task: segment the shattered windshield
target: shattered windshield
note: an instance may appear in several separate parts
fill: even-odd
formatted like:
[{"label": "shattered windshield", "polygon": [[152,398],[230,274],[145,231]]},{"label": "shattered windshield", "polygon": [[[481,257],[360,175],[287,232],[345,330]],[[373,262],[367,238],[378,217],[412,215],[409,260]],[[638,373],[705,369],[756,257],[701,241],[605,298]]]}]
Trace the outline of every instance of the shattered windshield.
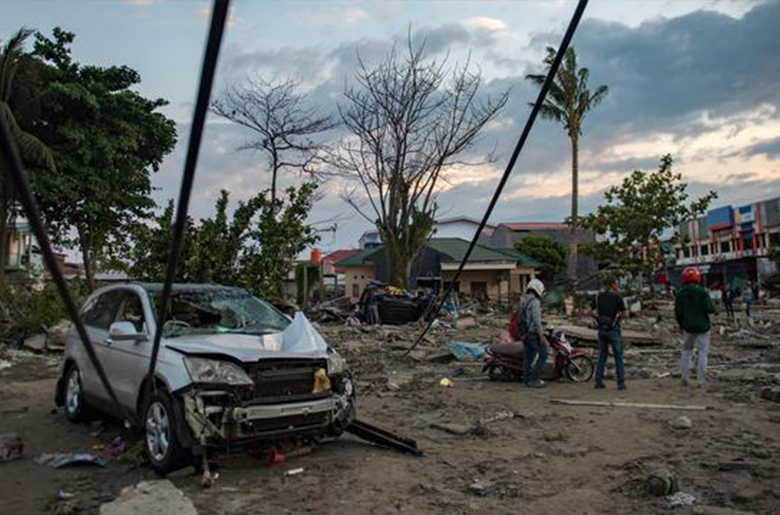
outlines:
[{"label": "shattered windshield", "polygon": [[[287,328],[290,323],[287,318],[269,304],[254,297],[245,291],[237,290],[206,289],[199,291],[173,292],[163,328],[163,336],[170,337],[192,334],[236,333],[261,335],[280,332]],[[158,313],[162,295],[158,292],[151,295],[155,305],[155,313]]]}]

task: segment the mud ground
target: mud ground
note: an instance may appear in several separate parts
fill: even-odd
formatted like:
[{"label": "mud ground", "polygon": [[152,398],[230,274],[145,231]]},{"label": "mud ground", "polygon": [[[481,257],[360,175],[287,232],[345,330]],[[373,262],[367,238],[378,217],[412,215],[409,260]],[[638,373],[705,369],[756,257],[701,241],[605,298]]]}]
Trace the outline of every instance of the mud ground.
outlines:
[{"label": "mud ground", "polygon": [[[348,357],[358,378],[358,417],[416,440],[426,455],[417,458],[372,446],[349,435],[319,445],[277,466],[268,466],[263,460],[246,455],[220,458],[214,487],[203,491],[192,468],[168,477],[193,501],[201,514],[341,513],[346,514],[427,513],[448,515],[465,513],[602,514],[780,513],[780,404],[760,399],[759,392],[780,369],[777,337],[754,346],[748,336],[714,336],[710,388],[706,391],[680,388],[675,341],[653,349],[628,348],[628,391],[618,392],[613,379],[605,390],[594,391],[592,382],[577,385],[566,380],[550,382],[544,390],[527,390],[514,383],[491,382],[473,365],[404,358],[393,348],[408,345],[409,335],[401,331],[328,327],[323,330],[330,342]],[[147,466],[132,460],[113,460],[106,468],[86,467],[56,470],[33,461],[43,453],[89,451],[106,445],[119,434],[130,444],[139,439],[114,420],[72,425],[52,406],[57,356],[17,356],[14,366],[0,370],[0,433],[17,432],[26,444],[24,458],[0,464],[0,514],[98,513],[100,504],[114,499],[122,488],[156,476]],[[644,484],[649,473],[662,466],[677,476],[681,491],[695,495],[694,506],[672,507],[667,499],[648,495]],[[707,411],[674,411],[608,407],[564,406],[550,402],[558,398],[588,400],[711,406]],[[434,353],[440,340],[491,340],[497,329],[489,324],[435,336],[420,351]],[[454,388],[441,388],[439,379],[461,367]],[[669,423],[684,414],[692,421],[691,429],[674,429]],[[57,500],[58,489],[73,495],[71,499]],[[286,470],[304,468],[301,474],[285,476]]]}]

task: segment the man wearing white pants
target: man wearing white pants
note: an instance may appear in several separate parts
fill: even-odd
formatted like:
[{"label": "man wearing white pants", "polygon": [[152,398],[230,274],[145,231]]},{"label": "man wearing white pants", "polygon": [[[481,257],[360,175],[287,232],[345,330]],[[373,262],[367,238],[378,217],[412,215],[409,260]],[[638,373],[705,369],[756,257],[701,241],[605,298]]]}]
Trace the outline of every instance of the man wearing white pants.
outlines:
[{"label": "man wearing white pants", "polygon": [[681,356],[681,380],[684,387],[688,386],[690,370],[690,362],[695,348],[697,353],[697,381],[699,388],[704,388],[706,384],[706,374],[710,337],[711,325],[709,315],[715,313],[715,308],[708,291],[699,286],[701,279],[699,271],[694,268],[686,268],[682,274],[683,287],[678,293],[675,299],[675,317],[684,335],[683,346]]}]

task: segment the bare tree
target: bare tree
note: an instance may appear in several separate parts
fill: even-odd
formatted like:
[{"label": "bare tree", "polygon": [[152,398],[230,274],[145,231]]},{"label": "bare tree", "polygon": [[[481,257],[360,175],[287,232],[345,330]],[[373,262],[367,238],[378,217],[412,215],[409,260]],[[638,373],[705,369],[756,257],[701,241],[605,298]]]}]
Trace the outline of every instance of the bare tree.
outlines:
[{"label": "bare tree", "polygon": [[405,51],[399,55],[395,47],[378,65],[369,66],[361,60],[356,76],[356,84],[345,91],[346,102],[339,106],[339,114],[349,133],[333,154],[331,161],[338,171],[355,182],[345,193],[345,200],[361,215],[377,227],[386,248],[391,280],[398,285],[407,284],[412,262],[433,230],[437,196],[448,169],[453,165],[478,165],[458,158],[474,144],[481,130],[506,104],[508,93],[504,93],[497,99],[476,100],[482,79],[480,73],[469,71],[469,61],[462,67],[447,68],[447,57],[440,61],[425,57],[424,44],[414,49],[410,37]]},{"label": "bare tree", "polygon": [[336,124],[330,116],[320,116],[314,107],[307,106],[304,95],[299,92],[299,82],[291,79],[275,81],[268,81],[260,77],[247,77],[244,82],[227,87],[210,106],[212,112],[253,132],[255,136],[237,150],[256,150],[266,154],[272,177],[271,193],[272,203],[276,200],[278,174],[285,169],[311,175],[317,173],[322,154],[328,147],[316,138],[322,133],[333,128]]}]

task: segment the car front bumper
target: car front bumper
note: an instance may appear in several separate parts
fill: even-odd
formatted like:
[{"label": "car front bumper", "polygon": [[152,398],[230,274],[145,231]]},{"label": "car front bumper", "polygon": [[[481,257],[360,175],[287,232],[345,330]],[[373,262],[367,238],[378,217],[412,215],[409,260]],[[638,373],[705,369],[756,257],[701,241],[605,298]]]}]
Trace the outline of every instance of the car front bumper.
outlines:
[{"label": "car front bumper", "polygon": [[182,394],[184,415],[194,441],[201,445],[210,445],[233,441],[270,439],[341,432],[352,420],[354,413],[354,396],[332,392],[327,397],[288,403],[260,404],[235,402],[231,392],[193,389]]}]

